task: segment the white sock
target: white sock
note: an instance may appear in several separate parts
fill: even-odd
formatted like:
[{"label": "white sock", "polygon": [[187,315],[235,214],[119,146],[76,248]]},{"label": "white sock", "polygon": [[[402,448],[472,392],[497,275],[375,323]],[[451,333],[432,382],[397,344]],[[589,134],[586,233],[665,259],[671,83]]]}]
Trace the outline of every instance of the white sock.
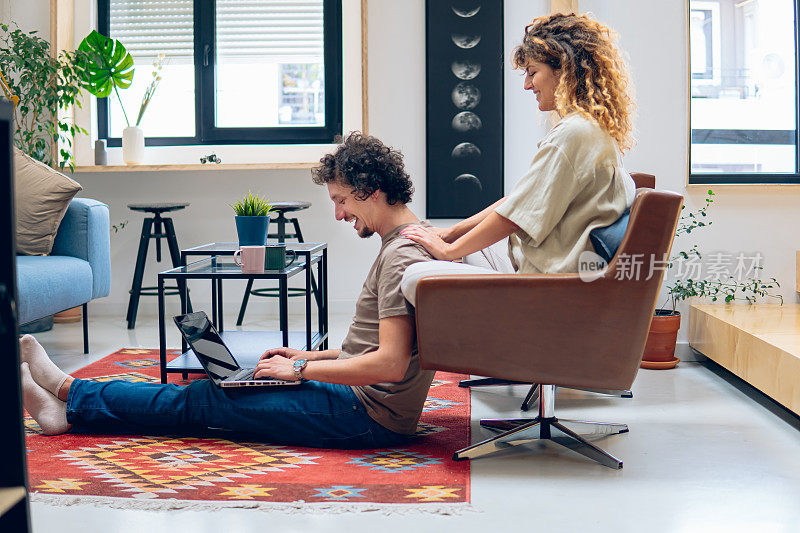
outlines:
[{"label": "white sock", "polygon": [[67,374],[60,370],[56,364],[50,359],[44,349],[32,335],[24,335],[19,339],[21,361],[29,364],[30,372],[35,382],[55,396],[57,396],[60,388],[68,376]]},{"label": "white sock", "polygon": [[28,363],[23,362],[20,367],[24,407],[40,426],[45,435],[54,435],[65,433],[69,427],[66,417],[66,404],[37,384],[31,375]]}]

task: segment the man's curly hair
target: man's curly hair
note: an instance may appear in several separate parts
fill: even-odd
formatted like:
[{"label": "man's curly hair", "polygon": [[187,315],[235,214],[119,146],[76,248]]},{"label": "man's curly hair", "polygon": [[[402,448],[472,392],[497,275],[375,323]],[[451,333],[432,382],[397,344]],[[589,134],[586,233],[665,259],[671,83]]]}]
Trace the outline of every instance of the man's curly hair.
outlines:
[{"label": "man's curly hair", "polygon": [[632,87],[625,62],[615,44],[616,34],[607,27],[583,15],[557,13],[536,18],[526,27],[522,43],[512,53],[513,68],[524,68],[531,59],[561,70],[561,76],[555,93],[556,111],[562,116],[574,112],[593,120],[616,141],[623,152],[631,148],[634,142],[632,135],[632,118],[634,103],[632,96]]},{"label": "man's curly hair", "polygon": [[352,186],[354,197],[359,200],[366,200],[370,195],[379,190],[385,193],[389,205],[394,205],[398,203],[407,204],[411,199],[414,190],[409,176],[404,168],[403,155],[398,151],[386,146],[377,138],[357,132],[350,133],[333,154],[326,154],[320,161],[320,165],[312,170],[313,182],[320,185],[332,182]]}]

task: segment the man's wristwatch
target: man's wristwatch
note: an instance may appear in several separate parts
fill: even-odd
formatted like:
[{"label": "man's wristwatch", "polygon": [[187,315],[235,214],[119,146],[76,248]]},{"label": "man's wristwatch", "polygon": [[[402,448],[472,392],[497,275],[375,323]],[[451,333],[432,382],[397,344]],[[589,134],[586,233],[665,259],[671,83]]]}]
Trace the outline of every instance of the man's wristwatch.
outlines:
[{"label": "man's wristwatch", "polygon": [[308,361],[307,359],[300,359],[293,362],[293,369],[296,377],[298,381],[305,381],[302,375],[302,371],[304,370],[307,365]]}]

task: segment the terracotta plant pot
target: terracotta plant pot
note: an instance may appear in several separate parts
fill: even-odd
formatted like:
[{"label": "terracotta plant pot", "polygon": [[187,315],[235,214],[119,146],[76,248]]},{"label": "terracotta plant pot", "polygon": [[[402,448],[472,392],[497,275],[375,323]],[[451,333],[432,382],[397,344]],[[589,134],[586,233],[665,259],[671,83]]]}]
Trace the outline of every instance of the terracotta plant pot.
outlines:
[{"label": "terracotta plant pot", "polygon": [[648,369],[665,369],[674,368],[680,361],[674,354],[681,317],[679,311],[657,309],[653,318],[644,351],[641,367]]},{"label": "terracotta plant pot", "polygon": [[82,318],[82,309],[80,306],[74,308],[63,311],[54,315],[54,323],[68,323],[79,322]]}]

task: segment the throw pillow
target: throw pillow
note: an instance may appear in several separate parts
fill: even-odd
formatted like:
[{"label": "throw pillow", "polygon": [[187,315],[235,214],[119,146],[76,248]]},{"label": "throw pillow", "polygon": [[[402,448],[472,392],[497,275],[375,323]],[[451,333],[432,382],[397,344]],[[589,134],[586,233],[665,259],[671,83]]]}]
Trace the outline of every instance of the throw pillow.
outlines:
[{"label": "throw pillow", "polygon": [[630,210],[626,210],[619,219],[610,225],[605,227],[596,228],[590,232],[590,239],[595,249],[596,253],[609,263],[617,251],[626,232],[629,220]]},{"label": "throw pillow", "polygon": [[26,255],[48,255],[51,251],[58,228],[71,200],[82,188],[78,183],[65,175],[30,157],[14,147],[14,182],[17,252]]}]

